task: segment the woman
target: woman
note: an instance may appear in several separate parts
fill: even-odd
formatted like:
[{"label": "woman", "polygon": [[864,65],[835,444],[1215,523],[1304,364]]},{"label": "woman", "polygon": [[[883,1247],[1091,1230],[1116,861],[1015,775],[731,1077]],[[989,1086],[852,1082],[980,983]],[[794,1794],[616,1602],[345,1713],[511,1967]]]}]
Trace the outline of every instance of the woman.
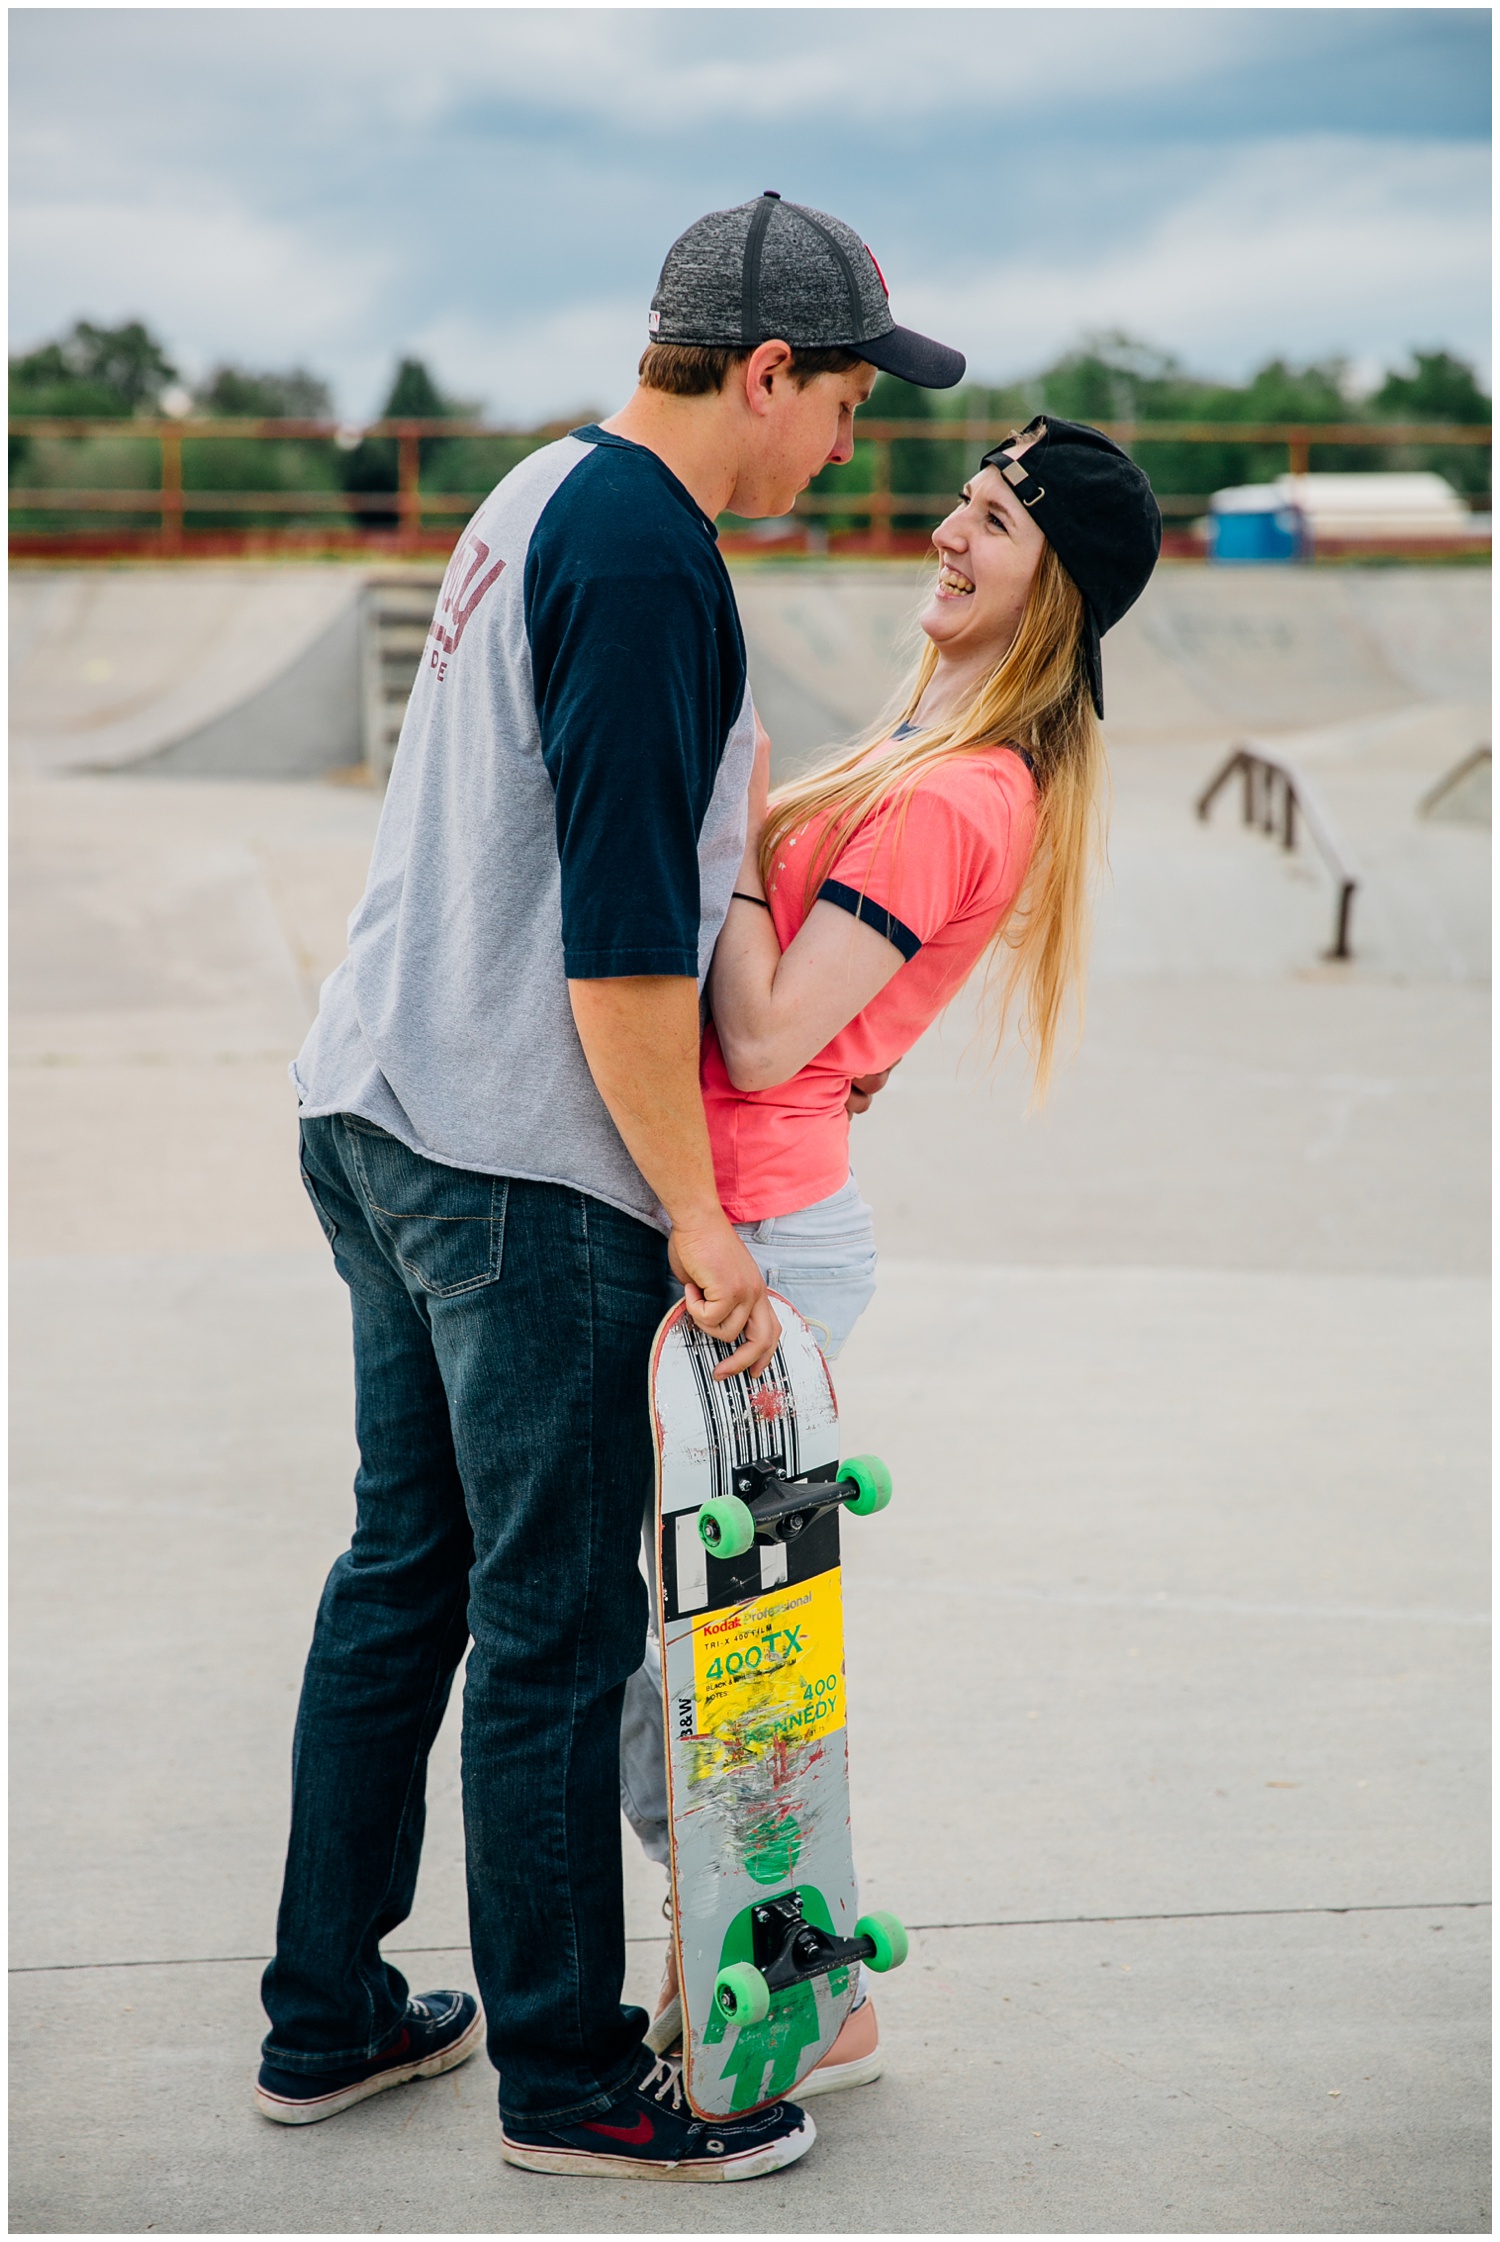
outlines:
[{"label": "woman", "polygon": [[[848,1169],[848,1108],[860,1085],[885,1074],[917,1040],[987,955],[999,968],[997,1040],[1014,1005],[1038,1097],[1045,1092],[1066,1000],[1081,984],[1104,755],[1099,639],[1145,588],[1160,549],[1160,517],[1146,477],[1111,440],[1086,427],[1044,418],[986,456],[956,509],[932,536],[941,564],[919,624],[928,641],[894,724],[766,801],[766,742],[757,763],[744,861],[712,966],[701,1075],[721,1201],[772,1286],[800,1309],[834,1358],[875,1288],[874,1221]],[[622,1802],[649,1855],[665,1861],[667,1816],[659,1663],[654,1643],[628,1691],[622,1737]],[[798,2097],[864,2082],[881,2068],[872,2003],[863,2000]],[[650,2040],[664,2049],[680,2027],[671,1962]]]}]

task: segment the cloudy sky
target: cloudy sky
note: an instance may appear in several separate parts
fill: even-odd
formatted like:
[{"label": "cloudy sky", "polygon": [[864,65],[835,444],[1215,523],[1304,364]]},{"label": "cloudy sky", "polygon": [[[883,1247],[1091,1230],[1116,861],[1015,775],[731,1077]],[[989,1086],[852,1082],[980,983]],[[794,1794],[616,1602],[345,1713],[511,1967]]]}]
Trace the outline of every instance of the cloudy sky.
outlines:
[{"label": "cloudy sky", "polygon": [[1443,344],[1488,365],[1489,13],[1476,9],[820,9],[18,9],[11,11],[12,349],[49,337],[77,317],[148,320],[192,376],[222,358],[258,367],[300,362],[330,379],[345,413],[372,411],[398,353],[422,354],[445,386],[515,420],[619,401],[629,382],[661,253],[692,217],[773,188],[848,219],[872,243],[899,317],[965,349],[976,376],[999,380],[1030,370],[1093,329],[1126,328],[1206,372],[1238,377],[1275,352],[1301,359],[1341,352],[1368,375],[1419,345]]}]

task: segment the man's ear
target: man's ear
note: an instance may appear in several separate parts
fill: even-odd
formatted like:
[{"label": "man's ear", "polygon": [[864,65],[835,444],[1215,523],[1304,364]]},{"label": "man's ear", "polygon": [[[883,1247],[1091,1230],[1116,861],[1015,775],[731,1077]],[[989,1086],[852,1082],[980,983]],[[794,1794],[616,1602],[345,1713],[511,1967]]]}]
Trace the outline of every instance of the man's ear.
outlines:
[{"label": "man's ear", "polygon": [[746,401],[752,413],[760,417],[771,409],[778,379],[784,386],[789,380],[794,351],[785,341],[774,339],[759,345],[745,363],[743,371]]}]

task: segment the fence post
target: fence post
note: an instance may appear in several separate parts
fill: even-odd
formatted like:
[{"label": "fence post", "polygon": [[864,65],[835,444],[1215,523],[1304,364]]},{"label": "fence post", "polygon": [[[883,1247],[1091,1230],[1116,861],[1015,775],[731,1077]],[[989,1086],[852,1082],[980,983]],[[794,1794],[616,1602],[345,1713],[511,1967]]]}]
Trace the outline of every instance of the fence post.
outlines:
[{"label": "fence post", "polygon": [[1293,475],[1306,475],[1309,471],[1310,440],[1306,436],[1299,434],[1288,439],[1288,454],[1289,472]]},{"label": "fence post", "polygon": [[161,462],[160,487],[160,543],[163,553],[180,554],[183,546],[183,506],[182,435],[178,429],[162,429],[160,436]]},{"label": "fence post", "polygon": [[421,515],[419,480],[420,476],[420,448],[418,436],[407,427],[401,427],[398,439],[398,468],[400,531],[400,543],[406,550],[415,550],[420,543]]},{"label": "fence post", "polygon": [[876,439],[873,444],[874,453],[872,497],[883,497],[885,502],[882,511],[871,511],[870,548],[873,552],[889,554],[892,548],[891,501],[892,473],[892,448],[889,439]]}]

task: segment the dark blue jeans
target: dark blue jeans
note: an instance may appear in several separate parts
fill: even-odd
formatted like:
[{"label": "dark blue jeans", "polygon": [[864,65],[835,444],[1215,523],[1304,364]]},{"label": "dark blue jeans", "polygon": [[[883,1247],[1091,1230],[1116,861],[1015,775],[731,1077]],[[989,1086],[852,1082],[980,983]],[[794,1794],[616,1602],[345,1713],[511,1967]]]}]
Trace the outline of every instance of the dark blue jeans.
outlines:
[{"label": "dark blue jeans", "polygon": [[546,2121],[594,2114],[631,2074],[647,2019],[620,2001],[625,1963],[617,1743],[624,1684],[643,1658],[647,1598],[637,1563],[643,1509],[654,1478],[646,1384],[651,1335],[670,1302],[664,1238],[602,1202],[568,1188],[458,1171],[423,1159],[371,1124],[345,1115],[303,1123],[303,1175],[352,1299],[358,1464],[354,1537],[322,1592],[295,1728],[291,1833],[274,1958],[263,1979],[269,2060],[314,2077],[381,2053],[400,2033],[408,1985],[379,1947],[411,1911],[423,1833],[426,1765],[458,1662],[473,1637],[464,1693],[462,1755],[471,1947],[505,2114]]}]

